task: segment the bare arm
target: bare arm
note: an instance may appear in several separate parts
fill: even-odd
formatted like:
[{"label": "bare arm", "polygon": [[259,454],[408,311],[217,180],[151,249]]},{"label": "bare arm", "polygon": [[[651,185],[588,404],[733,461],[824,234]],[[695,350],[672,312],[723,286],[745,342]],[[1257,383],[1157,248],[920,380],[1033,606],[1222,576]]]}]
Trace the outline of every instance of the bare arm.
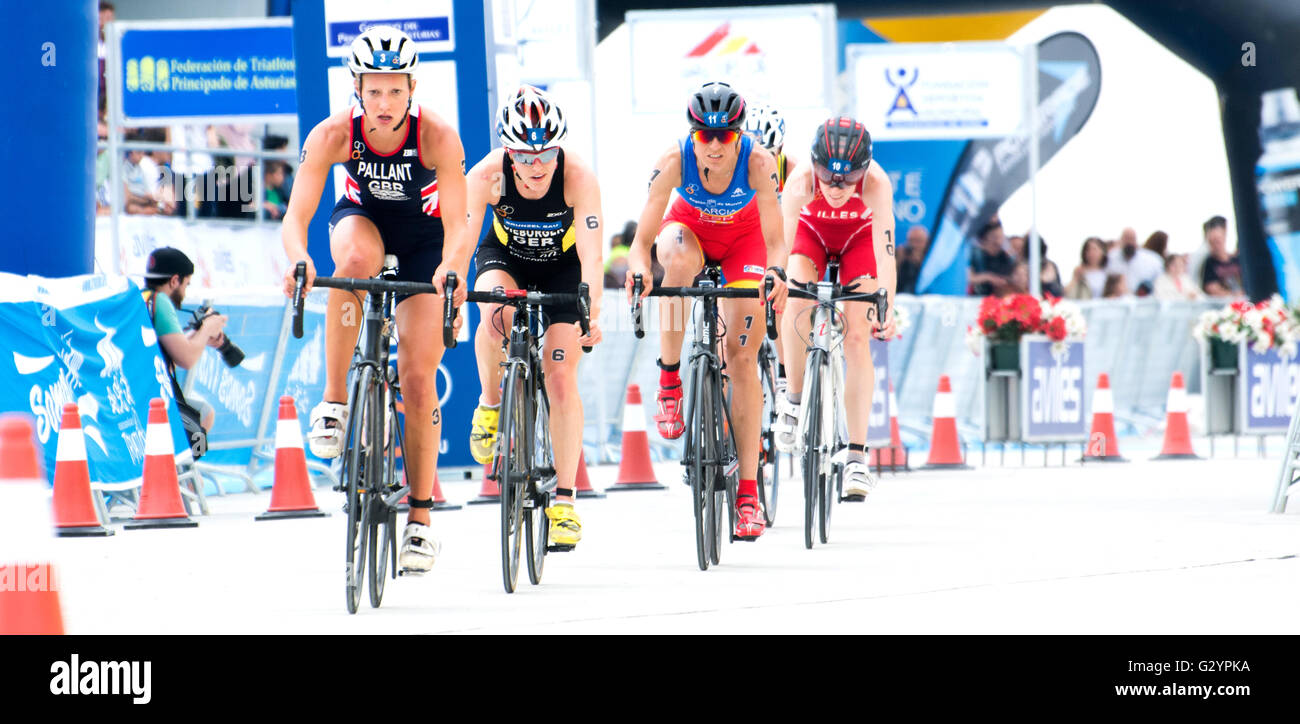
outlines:
[{"label": "bare arm", "polygon": [[[503,150],[494,149],[470,170],[466,177],[467,187],[467,232],[476,241],[481,233],[487,207],[494,206],[499,202],[503,187],[501,168]],[[465,278],[464,282],[468,284],[469,280]]]},{"label": "bare arm", "polygon": [[326,119],[314,128],[303,143],[299,168],[295,176],[294,191],[290,198],[281,226],[282,242],[289,261],[289,268],[285,280],[285,294],[291,294],[294,287],[293,268],[299,260],[307,262],[307,279],[306,288],[310,289],[316,275],[313,263],[308,254],[308,226],[319,204],[323,189],[333,164],[346,160],[346,135],[332,119]]},{"label": "bare arm", "polygon": [[[761,226],[767,252],[767,267],[785,267],[788,259],[788,249],[784,233],[781,210],[777,192],[778,180],[776,159],[770,153],[750,154],[749,179],[751,187],[756,191],[755,202],[759,212]],[[774,309],[779,312],[783,310],[787,293],[786,282],[777,277],[771,295]]]},{"label": "bare arm", "polygon": [[587,165],[576,155],[566,152],[565,198],[574,208],[574,225],[577,251],[582,268],[582,280],[588,284],[591,294],[591,315],[593,324],[599,316],[603,286],[603,252],[601,198],[596,177]]},{"label": "bare arm", "polygon": [[650,177],[648,198],[639,218],[636,233],[627,255],[628,267],[625,284],[631,300],[632,279],[635,274],[642,275],[647,294],[653,286],[650,251],[667,208],[673,189],[681,184],[681,160],[679,148],[674,144],[656,163]]},{"label": "bare arm", "polygon": [[224,325],[227,318],[223,315],[216,315],[205,319],[201,327],[186,334],[177,332],[159,336],[158,342],[175,364],[183,369],[190,370],[201,358],[205,346],[210,346],[222,337]]},{"label": "bare arm", "polygon": [[812,174],[808,165],[797,170],[788,178],[781,200],[781,208],[783,223],[783,236],[787,254],[792,249],[796,238],[799,221],[799,216],[803,208],[814,199]]},{"label": "bare arm", "polygon": [[[471,232],[467,217],[467,183],[465,173],[465,154],[460,138],[452,128],[434,114],[421,109],[420,128],[422,153],[421,162],[427,167],[437,170],[438,205],[444,229],[443,260],[434,274],[433,282],[441,291],[447,271],[455,271],[462,279],[467,276],[469,264],[477,244],[477,235]],[[457,291],[458,303],[462,299],[465,286],[461,285]]]},{"label": "bare arm", "polygon": [[872,211],[872,242],[876,260],[878,287],[887,290],[889,307],[885,320],[879,320],[880,338],[889,339],[894,336],[893,308],[896,300],[896,286],[897,276],[896,265],[895,226],[892,185],[888,176],[878,164],[872,161],[868,170],[864,201]]}]

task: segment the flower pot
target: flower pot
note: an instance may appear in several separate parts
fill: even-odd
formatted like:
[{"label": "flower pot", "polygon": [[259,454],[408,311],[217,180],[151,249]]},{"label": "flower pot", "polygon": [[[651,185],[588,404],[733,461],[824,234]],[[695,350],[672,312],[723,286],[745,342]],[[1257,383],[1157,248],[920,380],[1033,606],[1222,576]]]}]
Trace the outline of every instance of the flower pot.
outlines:
[{"label": "flower pot", "polygon": [[1238,344],[1229,343],[1221,339],[1211,338],[1209,342],[1211,369],[1220,370],[1236,369],[1239,357]]},{"label": "flower pot", "polygon": [[1002,342],[993,342],[989,344],[990,364],[991,369],[999,371],[1016,371],[1020,369],[1020,347],[1018,343]]}]

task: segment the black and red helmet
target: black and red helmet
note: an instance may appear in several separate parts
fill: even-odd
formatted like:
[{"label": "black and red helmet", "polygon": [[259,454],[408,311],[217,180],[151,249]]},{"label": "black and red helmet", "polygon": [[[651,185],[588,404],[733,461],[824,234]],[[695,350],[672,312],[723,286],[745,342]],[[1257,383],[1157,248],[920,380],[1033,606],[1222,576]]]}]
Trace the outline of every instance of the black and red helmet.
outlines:
[{"label": "black and red helmet", "polygon": [[871,138],[864,125],[849,117],[842,116],[828,120],[819,127],[810,153],[814,171],[820,180],[834,186],[856,183],[865,173],[872,157],[872,145]]},{"label": "black and red helmet", "polygon": [[741,129],[745,118],[746,106],[744,99],[726,82],[709,82],[700,87],[691,97],[688,104],[688,121],[692,129]]}]

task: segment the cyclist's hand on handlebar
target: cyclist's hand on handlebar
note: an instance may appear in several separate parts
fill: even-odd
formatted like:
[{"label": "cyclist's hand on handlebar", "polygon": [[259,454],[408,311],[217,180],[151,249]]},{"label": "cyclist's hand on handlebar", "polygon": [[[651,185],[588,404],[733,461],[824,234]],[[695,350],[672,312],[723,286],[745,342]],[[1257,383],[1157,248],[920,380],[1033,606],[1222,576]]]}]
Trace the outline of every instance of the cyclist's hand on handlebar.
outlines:
[{"label": "cyclist's hand on handlebar", "polygon": [[633,302],[633,294],[634,276],[640,273],[643,285],[642,299],[649,293],[655,284],[648,260],[633,260],[629,254],[628,268],[625,274],[625,289],[629,305]]},{"label": "cyclist's hand on handlebar", "polygon": [[592,314],[589,324],[589,334],[585,336],[581,334],[581,327],[578,322],[574,322],[574,327],[578,330],[580,346],[587,347],[593,347],[602,341],[603,335],[599,327],[597,310],[593,305]]},{"label": "cyclist's hand on handlebar", "polygon": [[295,289],[296,283],[294,272],[297,262],[306,262],[306,275],[303,290],[304,294],[310,291],[314,282],[316,275],[314,264],[310,257],[305,255],[299,258],[292,258],[289,262],[283,280],[283,287],[286,297],[292,298]]},{"label": "cyclist's hand on handlebar", "polygon": [[877,319],[872,319],[872,326],[873,334],[877,339],[885,341],[891,340],[897,336],[897,328],[894,316],[894,309],[891,304],[886,313],[886,317],[883,324]]},{"label": "cyclist's hand on handlebar", "polygon": [[[454,269],[449,265],[440,265],[434,272],[432,283],[438,290],[438,297],[445,295],[446,277],[449,272],[455,273],[458,280],[456,287],[453,293],[453,306],[459,308],[466,300],[468,287],[467,278],[468,274],[467,270]],[[457,329],[459,326],[459,316],[458,314]]]},{"label": "cyclist's hand on handlebar", "polygon": [[772,292],[767,296],[772,302],[773,308],[776,313],[782,313],[785,307],[786,301],[788,297],[788,283],[769,271],[766,276],[772,279],[773,283]]}]

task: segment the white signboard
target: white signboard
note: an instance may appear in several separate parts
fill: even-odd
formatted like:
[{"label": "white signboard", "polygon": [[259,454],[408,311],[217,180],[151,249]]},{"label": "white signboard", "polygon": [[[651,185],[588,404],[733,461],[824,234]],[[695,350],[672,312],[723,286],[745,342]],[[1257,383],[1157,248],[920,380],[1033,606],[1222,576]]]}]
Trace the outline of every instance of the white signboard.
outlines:
[{"label": "white signboard", "polygon": [[639,113],[682,111],[690,92],[709,81],[727,81],[750,101],[780,103],[783,109],[832,107],[835,40],[835,10],[833,5],[794,5],[790,6],[630,12],[626,16],[630,34],[631,56],[631,84],[634,110]]},{"label": "white signboard", "polygon": [[453,21],[452,0],[387,0],[383,2],[370,2],[362,0],[324,0],[327,54],[331,57],[345,57],[352,41],[363,31],[374,25],[386,25],[398,28],[411,37],[420,53],[455,51]]},{"label": "white signboard", "polygon": [[853,71],[858,117],[871,131],[873,140],[967,139],[1008,136],[1016,133],[1023,115],[1025,73],[1022,57],[1017,48],[995,43],[881,44],[851,44],[846,47],[846,65]]}]

